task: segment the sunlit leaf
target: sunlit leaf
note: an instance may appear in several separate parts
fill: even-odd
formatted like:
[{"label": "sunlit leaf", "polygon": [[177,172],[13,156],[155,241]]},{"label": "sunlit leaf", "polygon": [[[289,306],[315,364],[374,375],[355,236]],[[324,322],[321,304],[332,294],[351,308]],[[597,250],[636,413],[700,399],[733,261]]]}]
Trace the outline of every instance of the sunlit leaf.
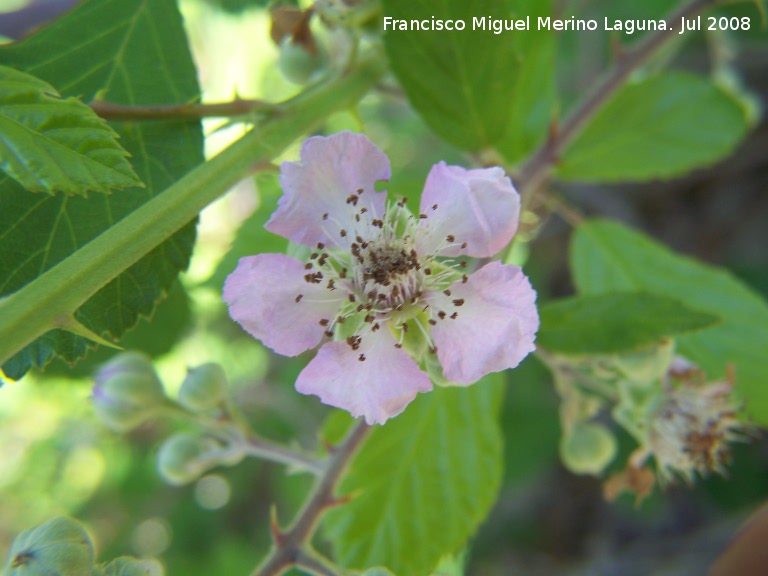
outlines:
[{"label": "sunlit leaf", "polygon": [[360,569],[370,566],[386,566],[399,576],[423,576],[435,567],[443,556],[460,552],[494,503],[502,472],[502,440],[497,420],[502,398],[502,377],[495,374],[467,388],[442,388],[420,396],[400,415],[383,426],[376,427],[355,459],[340,489],[340,493],[355,495],[349,503],[330,511],[324,521],[327,535],[331,538],[337,559],[342,565]]},{"label": "sunlit leaf", "polygon": [[125,157],[129,154],[117,143],[117,134],[87,106],[75,98],[61,98],[52,86],[34,76],[0,65],[0,167],[29,191],[53,193],[59,191],[69,194],[85,195],[88,191],[107,192],[114,188],[142,185]]}]

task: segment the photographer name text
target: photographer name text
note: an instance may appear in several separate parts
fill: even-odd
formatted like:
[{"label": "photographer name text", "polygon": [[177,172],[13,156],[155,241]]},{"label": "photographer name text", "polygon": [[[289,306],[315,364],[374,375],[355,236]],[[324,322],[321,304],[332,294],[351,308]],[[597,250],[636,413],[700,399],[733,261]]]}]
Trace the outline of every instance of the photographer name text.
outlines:
[{"label": "photographer name text", "polygon": [[603,18],[602,29],[598,20],[590,19],[538,17],[534,20],[529,16],[518,18],[502,19],[485,16],[481,17],[473,17],[471,22],[463,19],[441,19],[433,17],[424,19],[396,19],[386,15],[383,20],[383,30],[395,32],[404,31],[458,31],[471,30],[487,31],[498,35],[506,32],[540,30],[571,31],[614,31],[630,34],[642,31],[673,30],[680,34],[690,31],[711,30],[750,30],[750,17],[706,17],[682,18],[676,23],[661,19],[615,19]]}]

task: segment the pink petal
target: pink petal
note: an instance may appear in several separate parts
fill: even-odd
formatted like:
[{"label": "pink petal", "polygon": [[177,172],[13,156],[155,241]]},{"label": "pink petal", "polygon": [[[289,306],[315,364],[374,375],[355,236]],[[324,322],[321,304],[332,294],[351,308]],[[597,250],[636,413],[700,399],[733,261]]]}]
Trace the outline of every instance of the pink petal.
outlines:
[{"label": "pink petal", "polygon": [[[471,384],[486,374],[517,366],[526,355],[535,349],[534,341],[539,325],[538,313],[535,305],[536,294],[520,267],[492,262],[471,275],[466,283],[459,282],[450,287],[450,296],[440,293],[434,293],[428,296],[436,324],[433,328],[432,333],[444,374],[448,380],[461,384]],[[445,319],[439,319],[438,311],[445,311]],[[449,317],[454,312],[458,314],[454,320]]]},{"label": "pink petal", "polygon": [[[341,132],[328,137],[312,137],[303,142],[300,153],[300,162],[284,162],[281,167],[280,180],[284,193],[279,202],[279,206],[266,225],[267,229],[296,243],[313,246],[320,242],[346,246],[349,242],[341,237],[340,231],[344,228],[349,234],[346,238],[354,238],[355,221],[354,216],[363,208],[376,217],[384,213],[386,193],[375,191],[375,182],[390,179],[390,168],[387,156],[364,135],[347,132]],[[360,188],[364,191],[354,203],[347,201],[353,195],[357,195]]]},{"label": "pink petal", "polygon": [[[276,352],[288,356],[294,356],[317,345],[320,341],[326,328],[319,324],[321,319],[333,319],[347,293],[342,290],[329,290],[325,284],[309,284],[303,279],[306,272],[302,263],[283,254],[262,254],[241,258],[236,268],[226,279],[223,292],[223,300],[228,303],[230,316],[248,332]],[[297,303],[297,295],[302,296]]]},{"label": "pink petal", "polygon": [[[465,255],[479,257],[490,257],[509,243],[517,228],[520,210],[520,197],[500,167],[468,170],[441,162],[432,168],[426,181],[421,201],[421,214],[428,216],[420,220],[420,236],[416,250],[421,254],[439,254],[449,256]],[[453,237],[452,246],[447,246],[449,236]],[[461,244],[467,242],[466,249],[461,249]]]},{"label": "pink petal", "polygon": [[[359,350],[352,350],[350,345],[342,341],[330,342],[322,346],[317,355],[299,375],[296,382],[296,388],[300,393],[317,395],[323,403],[346,410],[355,417],[363,415],[368,424],[383,423],[389,418],[397,415],[414,399],[417,393],[431,390],[432,386],[428,376],[419,369],[415,361],[404,350],[395,348],[396,340],[387,326],[376,332],[363,334]],[[360,354],[365,354],[365,361],[360,361]]]}]

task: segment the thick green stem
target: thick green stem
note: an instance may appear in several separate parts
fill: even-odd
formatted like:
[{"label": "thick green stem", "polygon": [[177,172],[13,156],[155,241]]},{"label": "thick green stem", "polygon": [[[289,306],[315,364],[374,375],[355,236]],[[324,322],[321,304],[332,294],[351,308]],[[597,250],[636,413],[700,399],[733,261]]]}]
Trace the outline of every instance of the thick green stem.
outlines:
[{"label": "thick green stem", "polygon": [[380,78],[385,70],[382,60],[375,55],[365,59],[346,73],[306,92],[280,106],[274,118],[257,127],[215,157],[196,168],[174,184],[21,289],[0,301],[0,365],[49,330],[67,325],[77,309],[99,290],[197,216],[200,211],[239,181],[258,163],[272,159],[295,140],[315,127],[331,113],[353,106]]}]

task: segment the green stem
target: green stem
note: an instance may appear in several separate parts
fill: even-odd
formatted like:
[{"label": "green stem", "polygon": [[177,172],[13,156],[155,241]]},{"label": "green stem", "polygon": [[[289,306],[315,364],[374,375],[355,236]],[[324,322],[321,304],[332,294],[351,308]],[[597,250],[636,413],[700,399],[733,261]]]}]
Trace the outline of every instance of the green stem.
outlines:
[{"label": "green stem", "polygon": [[353,106],[384,74],[384,62],[374,54],[360,61],[358,66],[284,103],[275,117],[248,133],[220,154],[196,168],[171,186],[18,291],[0,301],[0,366],[47,331],[68,325],[77,309],[99,290],[197,216],[200,211],[239,181],[259,163],[272,159],[299,137],[314,128],[331,113]]}]

